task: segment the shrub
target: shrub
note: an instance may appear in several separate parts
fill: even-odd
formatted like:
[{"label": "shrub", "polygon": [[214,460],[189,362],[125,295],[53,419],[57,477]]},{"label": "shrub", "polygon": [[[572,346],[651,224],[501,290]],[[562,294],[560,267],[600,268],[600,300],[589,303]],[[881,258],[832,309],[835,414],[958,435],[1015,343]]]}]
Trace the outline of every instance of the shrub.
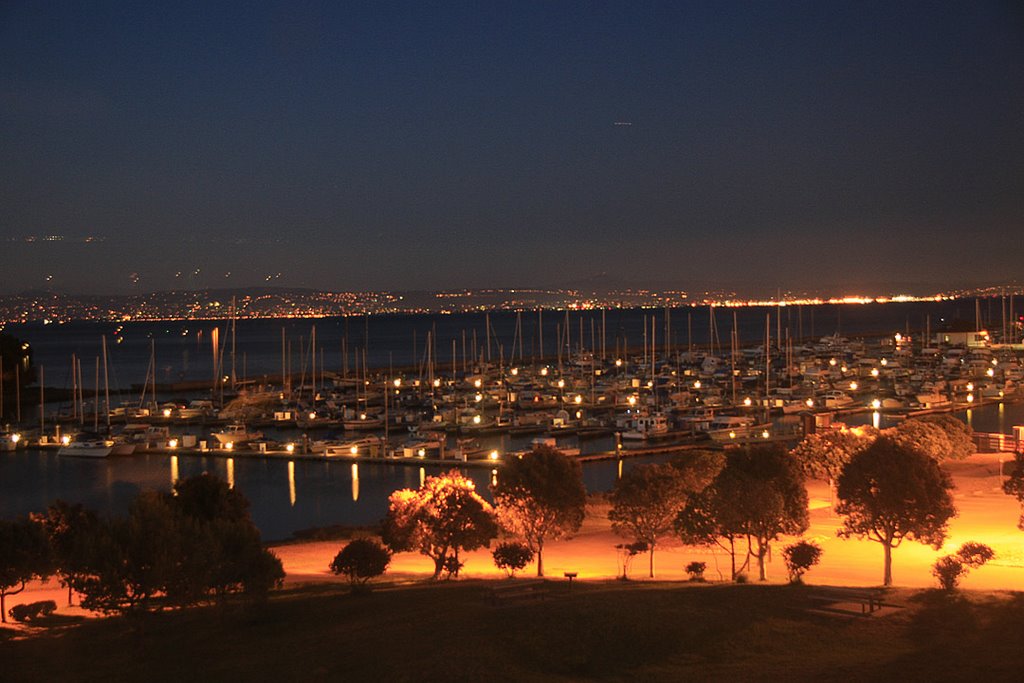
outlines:
[{"label": "shrub", "polygon": [[619,553],[622,560],[622,574],[619,578],[624,581],[628,581],[628,569],[636,555],[642,552],[646,552],[648,549],[647,543],[640,541],[626,544],[619,544],[615,546]]},{"label": "shrub", "polygon": [[534,553],[526,544],[515,542],[501,543],[496,547],[492,553],[495,565],[504,571],[509,578],[514,578],[516,572],[526,567],[534,559]]},{"label": "shrub", "polygon": [[805,541],[800,541],[784,548],[783,555],[791,583],[801,583],[803,575],[819,562],[823,551],[816,543]]},{"label": "shrub", "polygon": [[459,573],[464,566],[464,563],[459,560],[456,556],[448,556],[443,563],[443,568],[446,574],[446,579],[448,580],[459,575]]},{"label": "shrub", "polygon": [[685,568],[685,570],[689,576],[689,581],[699,582],[704,581],[704,573],[706,569],[706,562],[692,561]]},{"label": "shrub", "polygon": [[336,556],[330,565],[330,570],[335,574],[345,574],[353,586],[366,584],[370,579],[381,575],[386,571],[391,559],[391,552],[376,541],[371,539],[356,539],[347,544]]},{"label": "shrub", "polygon": [[746,584],[748,581],[748,577],[746,573],[741,572],[736,574],[734,579],[735,583],[740,584]]},{"label": "shrub", "polygon": [[22,622],[33,620],[41,616],[47,616],[53,613],[56,609],[56,603],[51,600],[47,600],[32,603],[15,605],[7,612],[15,621]]},{"label": "shrub", "polygon": [[994,551],[987,545],[974,542],[968,542],[963,544],[955,554],[943,556],[936,561],[932,568],[932,573],[938,580],[941,588],[949,593],[956,589],[962,576],[966,574],[970,569],[978,568],[995,557]]}]

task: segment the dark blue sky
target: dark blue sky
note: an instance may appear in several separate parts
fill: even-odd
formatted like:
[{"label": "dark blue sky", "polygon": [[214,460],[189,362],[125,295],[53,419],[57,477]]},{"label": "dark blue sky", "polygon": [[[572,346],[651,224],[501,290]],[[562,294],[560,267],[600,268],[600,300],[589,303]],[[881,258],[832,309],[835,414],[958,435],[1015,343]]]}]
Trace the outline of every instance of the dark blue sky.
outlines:
[{"label": "dark blue sky", "polygon": [[[0,233],[4,254],[0,293],[40,287],[106,292],[218,285],[274,284],[352,289],[556,285],[604,274],[637,284],[700,283],[851,289],[866,283],[955,283],[1024,277],[1024,11],[1016,2],[462,3],[201,2],[197,3],[13,2],[0,2]],[[23,243],[24,235],[65,234],[64,243]],[[107,238],[99,244],[73,241],[89,235]]]}]

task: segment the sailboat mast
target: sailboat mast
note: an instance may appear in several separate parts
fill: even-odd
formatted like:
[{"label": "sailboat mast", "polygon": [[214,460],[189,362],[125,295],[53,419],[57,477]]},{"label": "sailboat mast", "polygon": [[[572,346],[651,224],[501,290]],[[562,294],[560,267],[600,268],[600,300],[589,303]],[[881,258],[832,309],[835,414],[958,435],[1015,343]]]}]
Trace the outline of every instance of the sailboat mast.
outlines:
[{"label": "sailboat mast", "polygon": [[106,421],[108,433],[110,429],[110,405],[109,382],[109,377],[107,353],[107,349],[106,336],[102,336],[102,343],[103,368],[104,376],[105,404]]}]

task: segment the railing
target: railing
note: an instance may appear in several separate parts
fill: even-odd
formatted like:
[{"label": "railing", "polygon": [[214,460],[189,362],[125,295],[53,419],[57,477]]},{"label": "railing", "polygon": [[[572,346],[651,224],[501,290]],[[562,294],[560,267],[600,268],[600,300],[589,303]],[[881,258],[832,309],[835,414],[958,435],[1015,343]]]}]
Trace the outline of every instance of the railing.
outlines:
[{"label": "railing", "polygon": [[1018,439],[1012,434],[994,433],[974,432],[973,438],[977,447],[980,452],[1015,452],[1020,449],[1022,445]]}]

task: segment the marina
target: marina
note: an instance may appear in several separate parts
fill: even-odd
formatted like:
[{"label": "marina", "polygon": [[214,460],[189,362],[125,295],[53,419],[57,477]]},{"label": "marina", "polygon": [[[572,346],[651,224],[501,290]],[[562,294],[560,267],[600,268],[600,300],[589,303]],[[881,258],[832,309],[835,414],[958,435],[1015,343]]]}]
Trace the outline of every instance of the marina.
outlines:
[{"label": "marina", "polygon": [[[133,492],[146,487],[168,490],[177,478],[204,471],[216,473],[248,495],[266,537],[280,540],[309,527],[376,523],[391,492],[453,467],[465,471],[485,491],[508,459],[540,445],[554,447],[582,462],[588,491],[605,491],[634,463],[665,461],[694,448],[729,448],[751,443],[795,444],[806,432],[844,425],[886,428],[918,415],[949,411],[980,432],[1011,435],[1013,425],[1024,424],[1018,384],[1024,374],[1019,325],[995,322],[996,333],[982,328],[981,304],[975,304],[975,328],[950,339],[950,316],[963,316],[970,308],[963,301],[869,307],[873,317],[856,318],[868,308],[788,310],[784,306],[731,310],[718,308],[530,313],[495,313],[450,320],[448,316],[398,317],[394,319],[267,321],[236,327],[232,320],[162,338],[150,323],[122,324],[108,343],[103,326],[81,325],[25,329],[48,387],[27,387],[21,400],[22,424],[6,427],[0,477],[6,515],[38,511],[57,497],[119,511]],[[58,344],[68,354],[67,387],[52,385],[61,365]],[[91,381],[81,367],[91,344],[100,347]],[[823,337],[806,337],[811,321],[837,330]],[[839,326],[866,331],[862,336],[840,336]],[[705,317],[703,334],[695,333],[694,317]],[[128,389],[112,383],[113,377],[128,377]],[[179,364],[162,361],[164,354],[181,356]]]}]

